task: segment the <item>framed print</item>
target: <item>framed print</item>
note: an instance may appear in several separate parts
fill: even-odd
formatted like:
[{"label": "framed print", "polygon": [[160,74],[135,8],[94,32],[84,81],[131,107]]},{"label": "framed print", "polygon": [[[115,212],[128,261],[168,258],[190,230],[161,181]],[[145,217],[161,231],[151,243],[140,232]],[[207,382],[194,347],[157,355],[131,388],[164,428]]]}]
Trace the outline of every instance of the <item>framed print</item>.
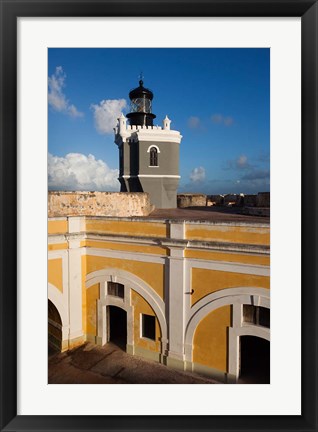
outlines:
[{"label": "framed print", "polygon": [[317,430],[317,300],[316,295],[317,201],[316,197],[317,89],[317,1],[233,1],[226,3],[211,0],[207,2],[70,1],[58,2],[1,1],[1,316],[1,430],[274,430]]}]

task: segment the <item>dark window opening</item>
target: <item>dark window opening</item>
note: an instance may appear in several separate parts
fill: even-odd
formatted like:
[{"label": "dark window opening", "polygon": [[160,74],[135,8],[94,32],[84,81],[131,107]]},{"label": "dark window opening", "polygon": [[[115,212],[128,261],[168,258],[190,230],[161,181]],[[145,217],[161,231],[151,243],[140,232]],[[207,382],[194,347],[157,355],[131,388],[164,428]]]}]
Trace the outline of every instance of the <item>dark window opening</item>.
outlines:
[{"label": "dark window opening", "polygon": [[240,336],[240,374],[239,383],[258,384],[266,384],[270,383],[270,344],[268,340],[253,336]]},{"label": "dark window opening", "polygon": [[243,305],[243,321],[247,323],[251,323],[257,325],[263,326],[269,328],[270,326],[270,310],[271,309],[258,306],[248,305]]},{"label": "dark window opening", "polygon": [[119,283],[112,282],[108,282],[108,290],[107,288],[108,295],[109,295],[117,297],[124,298],[124,285],[123,285]]},{"label": "dark window opening", "polygon": [[108,340],[116,345],[123,350],[126,351],[127,337],[127,315],[126,311],[122,309],[115,306],[108,306],[108,321],[109,325],[108,332]]},{"label": "dark window opening", "polygon": [[149,338],[147,339],[155,340],[156,338],[156,332],[155,330],[156,320],[155,316],[152,316],[143,314],[142,317],[142,337]]},{"label": "dark window opening", "polygon": [[154,147],[153,146],[150,150],[150,166],[158,166],[158,152],[156,148]]}]

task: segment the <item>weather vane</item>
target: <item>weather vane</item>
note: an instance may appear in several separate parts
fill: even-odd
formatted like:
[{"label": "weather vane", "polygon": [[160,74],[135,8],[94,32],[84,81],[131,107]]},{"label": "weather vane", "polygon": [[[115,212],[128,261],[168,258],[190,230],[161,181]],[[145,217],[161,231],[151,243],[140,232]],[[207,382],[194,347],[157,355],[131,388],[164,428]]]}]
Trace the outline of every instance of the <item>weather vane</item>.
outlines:
[{"label": "weather vane", "polygon": [[144,77],[142,72],[140,72],[139,77],[140,80],[143,81]]}]

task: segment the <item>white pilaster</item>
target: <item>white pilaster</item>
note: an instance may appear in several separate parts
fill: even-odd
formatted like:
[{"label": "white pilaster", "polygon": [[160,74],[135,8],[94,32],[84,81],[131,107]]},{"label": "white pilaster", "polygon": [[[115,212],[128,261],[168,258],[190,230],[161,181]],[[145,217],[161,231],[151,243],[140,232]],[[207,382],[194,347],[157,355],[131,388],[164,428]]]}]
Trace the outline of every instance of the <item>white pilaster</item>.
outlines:
[{"label": "white pilaster", "polygon": [[185,222],[183,221],[171,221],[170,224],[170,238],[173,239],[185,239]]},{"label": "white pilaster", "polygon": [[238,336],[235,328],[230,327],[228,330],[229,330],[229,348],[228,346],[229,354],[228,352],[229,358],[228,369],[229,375],[235,378],[236,379],[238,379],[239,375],[239,370],[240,364],[239,359],[240,355],[239,342],[239,336]]},{"label": "white pilaster", "polygon": [[184,257],[184,248],[170,246],[169,269],[169,356],[167,360],[172,366],[182,367],[184,358],[184,322],[185,324],[184,307],[185,266]]},{"label": "white pilaster", "polygon": [[69,256],[69,269],[68,273],[69,283],[69,306],[70,328],[70,340],[72,340],[83,336],[82,317],[82,287],[81,264],[81,249],[78,247],[79,245],[77,240],[69,240],[69,248],[68,252]]},{"label": "white pilaster", "polygon": [[71,233],[79,233],[84,231],[85,229],[85,217],[83,216],[80,217],[76,216],[70,216],[72,217],[68,217],[68,232]]}]

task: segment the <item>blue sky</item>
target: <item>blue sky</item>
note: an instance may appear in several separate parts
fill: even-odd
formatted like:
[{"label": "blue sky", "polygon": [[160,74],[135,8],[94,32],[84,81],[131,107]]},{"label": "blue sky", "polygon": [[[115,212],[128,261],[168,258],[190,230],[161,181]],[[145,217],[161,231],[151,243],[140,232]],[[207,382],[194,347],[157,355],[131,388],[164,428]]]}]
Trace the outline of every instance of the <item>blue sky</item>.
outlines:
[{"label": "blue sky", "polygon": [[48,49],[48,110],[49,188],[63,190],[119,190],[118,173],[118,149],[114,142],[113,128],[120,112],[129,113],[129,91],[138,85],[140,72],[144,77],[144,85],[154,92],[153,111],[157,117],[153,123],[160,125],[166,114],[172,120],[171,128],[180,131],[183,137],[180,147],[180,183],[179,192],[200,192],[209,194],[240,193],[255,193],[269,190],[270,170],[269,161],[270,139],[270,49],[164,49],[59,49]]}]

